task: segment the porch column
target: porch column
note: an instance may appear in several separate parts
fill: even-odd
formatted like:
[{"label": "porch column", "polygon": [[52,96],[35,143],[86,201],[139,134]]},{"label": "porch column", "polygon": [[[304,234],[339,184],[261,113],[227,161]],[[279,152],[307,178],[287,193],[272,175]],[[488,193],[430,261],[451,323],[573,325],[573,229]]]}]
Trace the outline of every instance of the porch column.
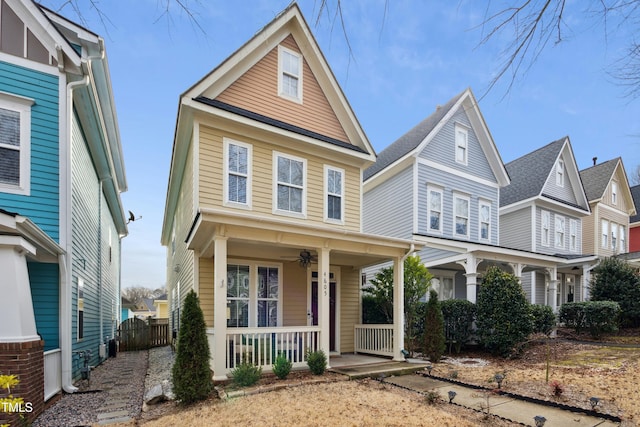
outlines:
[{"label": "porch column", "polygon": [[327,369],[330,368],[330,280],[330,249],[326,247],[317,250],[318,256],[318,305],[319,319],[318,323],[320,327],[320,349],[327,355]]},{"label": "porch column", "polygon": [[557,288],[558,284],[557,275],[557,266],[552,268],[547,268],[547,271],[550,277],[549,282],[548,300],[549,304],[555,314],[557,311]]},{"label": "porch column", "polygon": [[461,265],[465,268],[466,288],[467,300],[475,304],[477,299],[477,275],[478,277],[477,269],[478,265],[482,262],[482,259],[478,259],[475,255],[469,254],[466,260],[456,262]]},{"label": "porch column", "polygon": [[404,308],[404,262],[402,257],[396,257],[394,261],[393,269],[394,273],[393,300],[393,317],[394,321],[393,326],[393,361],[404,361],[406,357],[401,353],[404,348],[404,327],[405,323]]},{"label": "porch column", "polygon": [[213,363],[212,367],[214,374],[213,379],[217,381],[227,379],[226,371],[227,347],[226,341],[227,319],[227,237],[216,236],[214,240],[214,279],[213,283],[214,289],[214,346],[210,349]]}]

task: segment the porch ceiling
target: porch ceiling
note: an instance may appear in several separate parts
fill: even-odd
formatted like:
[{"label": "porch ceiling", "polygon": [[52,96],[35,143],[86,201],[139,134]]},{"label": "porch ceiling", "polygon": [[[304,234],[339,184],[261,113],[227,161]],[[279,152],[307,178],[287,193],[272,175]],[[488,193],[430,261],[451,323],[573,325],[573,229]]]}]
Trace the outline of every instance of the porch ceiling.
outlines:
[{"label": "porch ceiling", "polygon": [[301,250],[308,250],[317,260],[317,251],[326,248],[330,249],[331,265],[337,265],[359,267],[373,265],[403,256],[412,249],[418,250],[422,247],[413,246],[411,241],[384,237],[355,232],[327,226],[301,224],[297,222],[277,219],[240,216],[222,211],[210,211],[201,213],[195,218],[191,233],[186,240],[189,248],[194,250],[202,257],[213,257],[213,240],[226,237],[228,248],[227,257],[253,258],[277,260],[281,262],[297,262]]}]

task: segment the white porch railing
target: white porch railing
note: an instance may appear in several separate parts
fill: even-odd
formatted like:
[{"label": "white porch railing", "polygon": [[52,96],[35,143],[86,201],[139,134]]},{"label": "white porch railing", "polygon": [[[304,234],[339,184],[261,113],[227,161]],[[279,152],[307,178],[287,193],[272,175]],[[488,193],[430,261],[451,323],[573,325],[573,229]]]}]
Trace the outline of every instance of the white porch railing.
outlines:
[{"label": "white porch railing", "polygon": [[61,391],[61,349],[55,349],[44,352],[44,400],[47,401],[56,394]]},{"label": "white porch railing", "polygon": [[287,327],[265,328],[228,328],[226,338],[226,367],[229,372],[244,360],[260,367],[265,371],[271,371],[277,355],[284,354],[293,364],[293,368],[300,367],[306,367],[306,352],[319,350],[320,342],[320,329],[317,325],[310,327]]},{"label": "white porch railing", "polygon": [[393,357],[393,324],[381,324],[377,325],[371,324],[365,325],[355,325],[354,329],[355,335],[355,353],[365,353]]}]

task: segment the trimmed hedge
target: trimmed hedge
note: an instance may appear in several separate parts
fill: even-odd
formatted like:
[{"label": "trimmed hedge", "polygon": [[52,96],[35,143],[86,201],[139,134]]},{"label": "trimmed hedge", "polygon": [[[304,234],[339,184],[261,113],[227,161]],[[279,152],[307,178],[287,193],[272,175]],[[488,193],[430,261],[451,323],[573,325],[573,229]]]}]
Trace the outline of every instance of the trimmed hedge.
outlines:
[{"label": "trimmed hedge", "polygon": [[556,325],[556,317],[551,307],[535,304],[531,304],[530,307],[533,324],[533,333],[542,333],[547,335],[552,332],[553,329]]},{"label": "trimmed hedge", "polygon": [[616,302],[610,301],[588,301],[580,302],[568,303],[561,305],[559,320],[567,326],[574,329],[578,333],[587,328],[592,337],[598,338],[604,333],[614,332],[618,330],[618,324],[621,311],[620,305]]},{"label": "trimmed hedge", "polygon": [[440,302],[444,320],[446,340],[449,345],[449,352],[450,354],[453,345],[456,353],[460,353],[462,346],[470,342],[473,336],[473,325],[476,315],[476,305],[467,300],[448,300]]}]

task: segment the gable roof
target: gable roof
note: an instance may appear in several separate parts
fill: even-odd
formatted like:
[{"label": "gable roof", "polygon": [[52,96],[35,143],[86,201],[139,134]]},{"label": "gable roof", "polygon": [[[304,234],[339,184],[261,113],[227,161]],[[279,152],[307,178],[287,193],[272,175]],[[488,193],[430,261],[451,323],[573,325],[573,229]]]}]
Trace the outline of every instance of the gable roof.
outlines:
[{"label": "gable roof", "polygon": [[494,142],[483,118],[471,89],[467,88],[449,100],[446,104],[437,107],[435,111],[383,150],[378,156],[376,163],[365,170],[363,176],[364,182],[398,162],[421,151],[429,140],[460,107],[464,105],[465,110],[470,116],[471,122],[498,182],[502,185],[506,185],[510,180]]},{"label": "gable roof", "polygon": [[619,157],[598,164],[582,170],[580,172],[581,177],[586,194],[589,201],[598,200],[602,198],[611,180],[621,158]]},{"label": "gable roof", "polygon": [[[270,22],[220,64],[181,95],[177,116],[161,240],[164,245],[168,241],[184,171],[189,144],[180,142],[189,140],[192,130],[194,113],[201,112],[237,124],[254,128],[273,134],[304,141],[311,148],[316,147],[321,150],[332,150],[364,165],[372,164],[375,160],[375,152],[314,37],[297,4],[293,2]],[[337,121],[346,135],[346,141],[327,136],[274,117],[270,117],[216,99],[289,37],[292,37],[304,60],[304,67],[308,67]]]},{"label": "gable roof", "polygon": [[636,212],[636,214],[630,217],[630,224],[633,223],[640,222],[640,185],[637,185],[630,188],[630,189],[634,203]]},{"label": "gable roof", "polygon": [[[589,212],[588,202],[580,178],[570,142],[569,137],[565,136],[506,164],[505,166],[512,180],[509,185],[500,189],[500,206],[503,207],[534,198],[544,196],[549,199]],[[565,150],[568,150],[568,158],[565,158],[565,163],[569,160],[571,169],[566,171],[575,173],[578,188],[574,188],[578,202],[577,206],[565,200],[559,200],[543,193],[545,185],[557,161]]]}]

